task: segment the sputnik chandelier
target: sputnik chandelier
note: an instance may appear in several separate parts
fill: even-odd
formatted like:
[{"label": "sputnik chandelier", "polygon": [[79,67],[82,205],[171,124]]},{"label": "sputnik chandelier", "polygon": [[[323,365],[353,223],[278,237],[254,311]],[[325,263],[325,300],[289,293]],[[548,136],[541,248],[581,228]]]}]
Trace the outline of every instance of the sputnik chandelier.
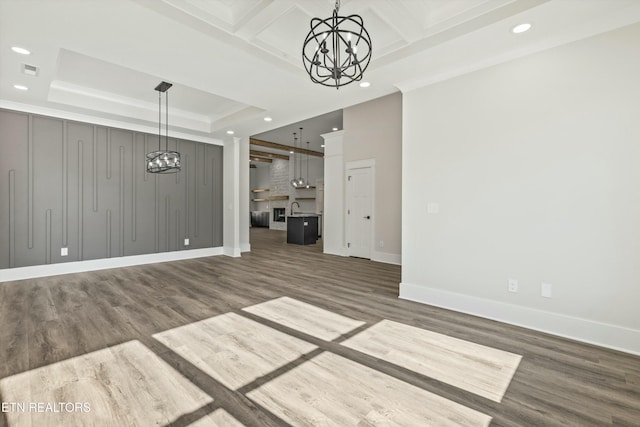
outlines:
[{"label": "sputnik chandelier", "polygon": [[[158,150],[146,154],[146,170],[150,173],[174,173],[179,172],[181,168],[180,161],[180,153],[168,150],[168,95],[167,91],[172,87],[172,83],[162,81],[155,89],[159,95],[159,117],[158,124],[159,128],[158,135]],[[166,109],[166,121],[165,150],[161,150],[161,117],[162,93],[165,93]]]},{"label": "sputnik chandelier", "polygon": [[322,85],[338,88],[353,82],[361,80],[364,72],[368,66],[371,59],[372,51],[371,39],[367,31],[364,27],[363,20],[359,15],[339,16],[340,0],[336,0],[332,17],[324,19],[313,18],[310,23],[311,29],[304,42],[302,53],[304,66],[312,81]]}]

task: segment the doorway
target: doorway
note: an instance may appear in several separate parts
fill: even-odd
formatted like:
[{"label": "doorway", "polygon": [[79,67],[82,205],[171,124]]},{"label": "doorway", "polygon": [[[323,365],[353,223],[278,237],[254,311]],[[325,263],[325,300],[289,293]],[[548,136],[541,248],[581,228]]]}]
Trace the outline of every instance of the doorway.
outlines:
[{"label": "doorway", "polygon": [[346,220],[347,256],[371,259],[374,224],[373,210],[374,180],[374,166],[371,161],[362,161],[347,165],[346,184]]}]

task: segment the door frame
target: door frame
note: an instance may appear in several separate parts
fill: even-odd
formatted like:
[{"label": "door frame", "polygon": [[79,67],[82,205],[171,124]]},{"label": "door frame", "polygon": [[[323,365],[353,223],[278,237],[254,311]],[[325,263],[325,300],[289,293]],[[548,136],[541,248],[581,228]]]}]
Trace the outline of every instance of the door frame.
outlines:
[{"label": "door frame", "polygon": [[370,197],[371,205],[371,227],[369,244],[370,256],[372,260],[375,252],[375,223],[376,219],[375,188],[376,179],[375,168],[375,159],[367,159],[363,160],[345,162],[344,189],[344,222],[345,226],[344,228],[343,245],[347,256],[349,256],[349,249],[347,245],[350,231],[349,227],[350,227],[348,215],[348,188],[349,174],[351,170],[369,168],[371,175],[371,193]]}]

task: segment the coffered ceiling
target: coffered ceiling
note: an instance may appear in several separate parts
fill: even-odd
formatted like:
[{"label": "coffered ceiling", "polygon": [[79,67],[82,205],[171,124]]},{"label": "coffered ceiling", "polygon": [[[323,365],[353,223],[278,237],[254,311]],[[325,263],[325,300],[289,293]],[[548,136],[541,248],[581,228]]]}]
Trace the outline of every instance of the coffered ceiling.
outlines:
[{"label": "coffered ceiling", "polygon": [[[312,17],[329,17],[334,1],[318,0],[0,0],[0,106],[96,121],[109,121],[133,128],[154,130],[157,125],[157,93],[153,89],[162,79],[171,82],[169,123],[171,131],[203,140],[228,138],[227,131],[246,137],[397,91],[416,87],[640,21],[640,0],[341,0],[341,14],[361,14],[373,41],[373,59],[365,77],[372,85],[365,89],[353,84],[337,90],[312,84],[301,65],[301,47]],[[522,22],[531,22],[534,28],[525,34],[513,35],[510,28]],[[37,77],[21,73],[23,63],[38,67]],[[32,55],[24,56],[11,52],[12,45],[29,49]],[[15,83],[29,87],[28,91],[14,90]]]}]

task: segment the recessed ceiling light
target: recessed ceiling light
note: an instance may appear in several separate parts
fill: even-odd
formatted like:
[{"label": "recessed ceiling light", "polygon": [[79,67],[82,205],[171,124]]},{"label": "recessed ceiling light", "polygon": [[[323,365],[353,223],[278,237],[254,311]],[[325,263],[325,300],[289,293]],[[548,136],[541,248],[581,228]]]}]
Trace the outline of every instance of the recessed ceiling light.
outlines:
[{"label": "recessed ceiling light", "polygon": [[31,52],[28,50],[27,49],[15,46],[11,48],[14,52],[25,55],[29,55]]},{"label": "recessed ceiling light", "polygon": [[14,88],[19,90],[26,91],[29,89],[28,87],[23,85],[16,84],[15,83]]},{"label": "recessed ceiling light", "polygon": [[264,117],[264,121],[269,122],[273,121],[272,120],[272,118],[270,117]]},{"label": "recessed ceiling light", "polygon": [[336,131],[338,131],[338,129],[339,128],[335,127],[331,130]]},{"label": "recessed ceiling light", "polygon": [[520,24],[512,28],[512,32],[516,34],[524,33],[525,32],[529,30],[532,26],[530,23],[522,23],[524,24]]},{"label": "recessed ceiling light", "polygon": [[370,82],[364,81],[359,84],[361,88],[366,88],[370,86]]},{"label": "recessed ceiling light", "polygon": [[289,151],[290,154],[294,154],[294,151]]},{"label": "recessed ceiling light", "polygon": [[230,135],[233,135],[234,133],[234,131],[232,130],[228,130],[226,133]]},{"label": "recessed ceiling light", "polygon": [[322,143],[321,148],[325,148],[325,144],[323,144]]}]

